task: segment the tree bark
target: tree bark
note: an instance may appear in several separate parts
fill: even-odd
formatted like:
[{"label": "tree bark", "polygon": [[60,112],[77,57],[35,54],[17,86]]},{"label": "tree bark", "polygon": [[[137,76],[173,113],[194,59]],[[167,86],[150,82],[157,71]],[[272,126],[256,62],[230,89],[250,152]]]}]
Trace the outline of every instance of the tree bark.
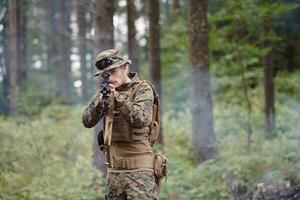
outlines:
[{"label": "tree bark", "polygon": [[[160,58],[160,41],[159,14],[159,1],[157,0],[148,0],[148,6],[149,28],[149,52],[148,52],[150,68],[150,79],[151,81],[154,85],[157,91],[160,96],[160,100],[162,103],[161,92],[161,85]],[[163,145],[163,134],[162,127],[158,138],[158,143],[162,145]],[[161,116],[161,111],[160,114]]]},{"label": "tree bark", "polygon": [[95,18],[94,20],[95,24],[95,35],[94,39],[95,43],[94,44],[95,54],[107,49],[114,48],[114,37],[113,16],[113,1],[107,0],[98,0],[96,1]]},{"label": "tree bark", "polygon": [[135,24],[136,16],[136,9],[135,5],[134,0],[127,0],[127,19],[128,37],[128,47],[129,59],[131,59],[130,71],[139,72],[138,68],[139,62],[139,57],[138,44],[136,38],[136,28]]},{"label": "tree bark", "polygon": [[70,1],[58,1],[57,4],[57,27],[59,40],[58,47],[59,57],[58,55],[59,61],[58,69],[59,85],[59,92],[63,103],[69,103],[69,91],[71,86],[70,85],[70,70],[71,66],[70,59],[70,43],[71,32],[69,27],[70,21],[70,8],[69,10]]},{"label": "tree bark", "polygon": [[17,101],[18,81],[18,38],[17,31],[18,27],[17,8],[17,0],[9,0],[9,5],[8,3],[9,11],[9,45],[10,65],[9,82],[10,87],[9,92],[9,114],[14,117],[17,113]]},{"label": "tree bark", "polygon": [[46,33],[47,47],[47,58],[46,63],[47,70],[49,74],[55,74],[56,68],[57,67],[59,62],[58,61],[58,38],[57,21],[55,17],[55,15],[57,11],[57,0],[53,0],[51,1],[43,1],[44,11],[45,9],[46,14],[45,19],[47,22],[48,27],[50,27],[50,31]]},{"label": "tree bark", "polygon": [[272,131],[275,127],[275,105],[274,107],[275,101],[274,80],[273,65],[272,56],[270,51],[263,59],[264,77],[264,81],[265,101],[265,127],[266,131]]},{"label": "tree bark", "polygon": [[213,108],[210,81],[209,65],[208,60],[208,37],[207,8],[207,0],[189,0],[189,40],[191,65],[191,73],[192,113],[192,142],[194,149],[196,163],[199,164],[204,161],[213,157],[216,153],[215,146],[215,140],[213,117]]},{"label": "tree bark", "polygon": [[86,14],[85,1],[81,0],[77,0],[76,3],[76,9],[78,28],[79,29],[78,36],[78,41],[79,51],[80,61],[81,81],[82,84],[81,87],[82,103],[87,101],[87,88],[88,90],[87,83],[87,69],[86,62],[87,46],[86,33],[87,27],[85,15]]},{"label": "tree bark", "polygon": [[87,60],[86,59],[87,67],[87,73],[88,95],[89,97],[92,96],[95,90],[96,86],[94,80],[92,79],[94,72],[95,67],[93,63],[95,59],[96,56],[94,50],[94,38],[90,36],[92,36],[92,31],[94,28],[94,14],[95,2],[91,0],[87,0],[89,1],[84,4],[86,5],[88,9],[86,11],[86,24],[87,32],[86,30],[87,42],[87,53],[89,56]]},{"label": "tree bark", "polygon": [[173,17],[175,21],[176,21],[180,14],[180,1],[178,0],[173,0]]},{"label": "tree bark", "polygon": [[[272,55],[272,46],[271,41],[269,41],[266,37],[267,35],[271,33],[271,20],[269,15],[267,13],[267,16],[265,16],[263,29],[265,37],[264,42],[264,47],[267,48],[271,48],[271,49],[265,56],[262,61],[264,69],[264,82],[265,102],[265,127],[266,131],[272,131],[275,127],[275,110],[274,101],[275,97],[274,86],[273,62]],[[266,4],[271,2],[268,0],[264,0]]]},{"label": "tree bark", "polygon": [[21,0],[17,1],[17,10],[18,28],[17,27],[18,46],[18,85],[23,85],[27,77],[27,58],[26,60],[27,49],[26,44],[27,46],[26,33],[26,7],[26,3],[24,0]]},{"label": "tree bark", "polygon": [[[114,48],[114,38],[113,15],[113,1],[109,0],[97,0],[95,3],[95,11],[94,18],[95,28],[94,45],[94,49],[95,55],[101,51],[109,49]],[[106,167],[105,163],[107,157],[98,151],[93,159],[93,166],[102,171],[103,175],[105,175]],[[97,139],[98,134],[103,128],[103,119],[95,126],[94,131],[93,150],[95,153],[98,148]],[[99,85],[99,80],[97,80],[97,85]]]},{"label": "tree bark", "polygon": [[3,26],[2,35],[2,40],[1,42],[3,50],[1,66],[1,74],[3,78],[2,83],[3,92],[2,94],[2,98],[4,101],[3,105],[1,105],[1,111],[7,115],[9,114],[9,94],[10,90],[9,81],[10,76],[9,69],[10,64],[9,61],[9,25],[8,27],[9,20],[8,1],[4,1],[1,5],[2,5],[5,10],[4,9],[4,14],[1,22]]}]

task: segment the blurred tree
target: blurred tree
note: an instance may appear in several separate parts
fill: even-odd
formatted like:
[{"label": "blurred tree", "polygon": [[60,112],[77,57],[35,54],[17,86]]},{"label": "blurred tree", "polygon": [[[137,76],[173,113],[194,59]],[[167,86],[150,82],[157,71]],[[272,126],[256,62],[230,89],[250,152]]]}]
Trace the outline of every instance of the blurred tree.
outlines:
[{"label": "blurred tree", "polygon": [[27,44],[26,35],[27,31],[26,26],[27,21],[26,10],[26,1],[24,0],[18,0],[17,2],[17,6],[18,30],[17,34],[18,42],[18,85],[23,85],[23,84],[27,78],[27,67],[28,69],[27,62]]},{"label": "blurred tree", "polygon": [[114,48],[114,34],[113,19],[113,1],[105,0],[99,0],[95,2],[94,19],[95,27],[94,46],[95,52],[96,54],[101,51],[112,48]]},{"label": "blurred tree", "polygon": [[[160,11],[159,10],[159,1],[157,0],[149,0],[148,2],[147,0],[148,6],[149,28],[149,49],[148,53],[149,55],[150,79],[151,81],[154,85],[157,91],[160,96],[160,101],[162,101],[161,94],[162,93],[161,86],[160,57],[160,34],[159,15]],[[162,145],[163,145],[163,132],[162,127],[159,135],[158,142],[158,143]],[[161,116],[162,112],[160,112]]]},{"label": "blurred tree", "polygon": [[1,2],[2,12],[1,11],[2,17],[0,15],[0,23],[3,27],[3,28],[0,32],[1,33],[0,48],[2,50],[0,54],[1,55],[0,60],[0,68],[1,72],[0,75],[0,79],[2,79],[1,84],[1,88],[0,93],[1,91],[0,100],[0,112],[6,114],[10,113],[9,112],[9,58],[9,50],[8,37],[9,33],[8,26],[8,0],[5,0]]},{"label": "blurred tree", "polygon": [[[94,46],[94,50],[95,54],[96,54],[104,50],[114,48],[114,35],[113,16],[114,12],[113,7],[113,1],[109,0],[98,0],[95,2],[94,19],[95,27]],[[93,148],[94,152],[99,152],[94,155],[93,161],[93,165],[104,173],[102,174],[105,175],[105,171],[106,167],[105,163],[106,161],[106,156],[96,150],[99,148],[97,142],[97,137],[100,130],[103,129],[103,119],[94,127],[94,133]],[[98,86],[100,81],[98,78],[97,82]]]},{"label": "blurred tree", "polygon": [[284,40],[283,42],[286,44],[285,49],[278,49],[282,51],[276,51],[275,47],[274,52],[275,55],[273,60],[274,68],[278,65],[282,67],[280,68],[284,67],[291,72],[295,70],[300,69],[300,30],[300,0],[284,0],[285,4],[297,3],[295,4],[299,5],[294,9],[289,12],[288,12],[280,17],[279,20],[275,19],[277,21],[282,24],[279,34]]},{"label": "blurred tree", "polygon": [[87,57],[86,61],[87,73],[88,95],[89,97],[92,96],[96,87],[94,80],[91,78],[94,77],[94,61],[96,54],[95,56],[94,47],[94,39],[92,35],[92,34],[94,30],[94,14],[95,2],[91,0],[87,0],[89,1],[85,1],[86,11],[86,29],[87,49]]},{"label": "blurred tree", "polygon": [[208,57],[208,34],[207,9],[207,0],[189,0],[189,36],[190,56],[192,68],[191,71],[192,107],[192,143],[194,148],[196,163],[198,164],[214,156],[216,152],[215,147],[215,140],[213,117],[213,108],[211,90]]},{"label": "blurred tree", "polygon": [[9,61],[10,59],[9,84],[10,88],[9,89],[9,112],[11,116],[15,116],[17,113],[17,100],[18,86],[19,88],[18,81],[18,59],[19,57],[18,52],[19,54],[18,47],[19,47],[18,40],[18,23],[19,25],[18,18],[18,5],[17,0],[9,0],[8,2],[9,14]]},{"label": "blurred tree", "polygon": [[131,59],[130,71],[139,72],[138,66],[139,64],[139,52],[138,45],[136,37],[136,30],[135,21],[137,18],[137,16],[135,4],[134,0],[127,0],[127,21],[128,39],[127,41],[128,45],[128,49],[129,59]]},{"label": "blurred tree", "polygon": [[243,93],[247,106],[247,118],[245,124],[246,122],[246,128],[248,136],[247,141],[247,147],[248,151],[250,151],[251,139],[253,131],[253,130],[251,122],[252,116],[252,104],[250,100],[250,97],[248,93],[249,89],[246,78],[246,68],[243,64],[243,57],[241,53],[240,49],[242,45],[241,43],[245,36],[245,28],[239,18],[236,18],[234,24],[234,34],[235,34],[233,38],[234,43],[237,45],[237,51],[236,55],[234,59],[235,61],[241,68],[242,87]]},{"label": "blurred tree", "polygon": [[88,97],[87,93],[88,88],[87,79],[87,67],[86,63],[87,47],[86,31],[87,31],[86,12],[85,0],[77,0],[76,3],[76,11],[78,27],[78,40],[79,50],[80,62],[81,80],[81,84],[82,82],[81,88],[82,102],[86,102]]},{"label": "blurred tree", "polygon": [[[262,79],[264,79],[265,100],[265,126],[267,131],[272,130],[275,126],[275,106],[274,83],[275,72],[279,69],[284,69],[286,64],[280,61],[286,52],[285,47],[287,45],[279,33],[285,25],[277,20],[298,6],[293,3],[284,3],[281,1],[263,1],[253,0],[247,1],[224,2],[221,9],[210,16],[210,47],[213,66],[223,65],[222,69],[218,66],[215,70],[215,74],[220,77],[230,76],[231,82],[223,82],[218,89],[223,96],[231,90],[233,85],[237,90],[241,89],[242,93],[233,95],[227,102],[236,103],[247,106],[247,116],[242,118],[247,120],[243,122],[244,126],[248,133],[248,139],[252,132],[251,127],[251,102],[252,100],[251,93],[256,87],[260,85]],[[238,98],[241,94],[245,97],[244,101]],[[236,78],[241,75],[243,79]],[[250,144],[250,138],[247,143]],[[264,66],[264,70],[260,69]],[[232,82],[236,79],[236,83]]]},{"label": "blurred tree", "polygon": [[71,8],[69,0],[64,1],[54,0],[50,1],[43,1],[44,7],[46,14],[47,18],[46,19],[49,25],[50,29],[46,36],[48,45],[47,46],[47,68],[50,74],[56,75],[54,76],[58,78],[56,85],[57,93],[62,103],[70,103],[70,95],[71,83],[70,79],[71,71],[70,52],[71,44],[71,40],[70,19]]},{"label": "blurred tree", "polygon": [[176,20],[180,15],[180,1],[178,0],[173,0],[173,12],[172,10],[174,19],[176,22]]},{"label": "blurred tree", "polygon": [[70,79],[71,65],[70,57],[71,39],[70,41],[71,35],[71,31],[69,27],[70,23],[71,6],[71,2],[70,0],[66,0],[62,1],[58,0],[57,3],[57,13],[56,17],[57,21],[58,39],[58,51],[59,55],[58,57],[59,61],[57,75],[58,75],[59,83],[59,93],[62,99],[63,104],[64,103],[70,103],[69,97],[70,95],[71,83]]},{"label": "blurred tree", "polygon": [[57,8],[56,3],[57,5],[57,0],[50,0],[48,1],[43,1],[44,11],[45,9],[46,14],[46,18],[47,24],[50,29],[46,34],[47,46],[47,71],[52,74],[55,74],[55,68],[58,64],[58,55],[59,57],[58,50],[58,41],[57,36],[58,38],[58,32],[56,24],[56,20],[55,16]]},{"label": "blurred tree", "polygon": [[[263,30],[264,34],[263,41],[263,45],[265,48],[269,48],[269,50],[267,54],[263,57],[262,62],[264,69],[264,79],[265,111],[265,127],[266,131],[272,131],[275,127],[275,111],[274,100],[275,102],[274,80],[272,50],[272,46],[271,42],[272,42],[268,37],[272,32],[271,10],[269,8],[268,10],[263,18]],[[267,7],[269,3],[270,5],[270,0],[264,0],[263,2]]]}]

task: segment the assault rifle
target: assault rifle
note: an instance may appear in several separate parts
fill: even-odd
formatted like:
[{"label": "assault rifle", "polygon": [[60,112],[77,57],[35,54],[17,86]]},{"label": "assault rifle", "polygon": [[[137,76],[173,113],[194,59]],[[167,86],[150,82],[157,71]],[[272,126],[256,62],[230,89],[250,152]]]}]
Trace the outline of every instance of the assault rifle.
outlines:
[{"label": "assault rifle", "polygon": [[108,167],[111,167],[111,161],[110,156],[109,147],[111,143],[112,130],[113,118],[114,102],[112,96],[111,94],[110,96],[109,81],[109,75],[105,72],[102,76],[104,80],[103,81],[100,86],[100,91],[102,95],[102,103],[103,109],[101,114],[101,118],[104,117],[103,122],[103,130],[105,131],[100,131],[98,135],[98,144],[100,147],[102,146],[101,150],[107,155],[107,161],[106,165],[108,165]]},{"label": "assault rifle", "polygon": [[100,85],[100,92],[102,95],[103,109],[101,118],[105,115],[107,115],[109,110],[110,91],[109,86],[110,81],[109,80],[109,74],[105,73],[102,76],[104,80],[103,81]]}]

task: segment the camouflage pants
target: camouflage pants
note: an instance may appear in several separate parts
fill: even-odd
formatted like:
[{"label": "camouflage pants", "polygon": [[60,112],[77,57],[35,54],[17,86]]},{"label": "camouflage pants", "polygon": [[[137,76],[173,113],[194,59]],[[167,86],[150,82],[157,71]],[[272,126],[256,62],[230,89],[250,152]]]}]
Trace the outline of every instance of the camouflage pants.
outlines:
[{"label": "camouflage pants", "polygon": [[107,178],[106,199],[111,200],[152,200],[157,199],[157,192],[155,186],[155,182],[154,173],[150,171],[135,171],[131,172],[108,172]]}]

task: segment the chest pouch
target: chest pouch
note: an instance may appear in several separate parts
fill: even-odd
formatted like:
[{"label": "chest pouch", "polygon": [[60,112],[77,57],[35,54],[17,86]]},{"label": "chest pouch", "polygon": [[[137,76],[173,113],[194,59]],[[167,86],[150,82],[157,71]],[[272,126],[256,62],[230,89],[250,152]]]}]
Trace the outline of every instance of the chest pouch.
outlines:
[{"label": "chest pouch", "polygon": [[132,139],[131,128],[127,122],[123,119],[119,112],[114,111],[113,123],[112,132],[113,132],[112,137],[112,141],[115,142],[132,142]]}]

